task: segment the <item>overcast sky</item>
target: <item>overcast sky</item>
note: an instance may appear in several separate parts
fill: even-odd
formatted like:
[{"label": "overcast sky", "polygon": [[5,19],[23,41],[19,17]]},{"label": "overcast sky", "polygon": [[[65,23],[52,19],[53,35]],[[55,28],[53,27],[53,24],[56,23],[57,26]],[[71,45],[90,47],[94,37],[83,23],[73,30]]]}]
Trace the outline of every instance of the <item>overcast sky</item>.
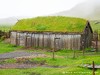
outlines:
[{"label": "overcast sky", "polygon": [[19,16],[24,17],[30,17],[39,16],[51,14],[66,10],[68,10],[77,4],[81,2],[85,1],[87,0],[0,0],[0,18],[15,17],[21,17]]}]

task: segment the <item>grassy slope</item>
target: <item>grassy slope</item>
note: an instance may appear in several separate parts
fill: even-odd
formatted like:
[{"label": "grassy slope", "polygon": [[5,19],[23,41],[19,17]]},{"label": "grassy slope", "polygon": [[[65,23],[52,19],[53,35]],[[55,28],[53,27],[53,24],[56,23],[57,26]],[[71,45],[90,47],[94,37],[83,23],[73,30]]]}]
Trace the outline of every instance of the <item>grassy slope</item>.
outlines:
[{"label": "grassy slope", "polygon": [[67,17],[57,16],[56,17],[52,16],[47,16],[49,17],[39,17],[27,19],[23,19],[16,23],[16,25],[12,27],[12,30],[20,30],[35,31],[53,31],[56,32],[54,31],[58,32],[56,31],[60,32],[58,31],[65,32],[82,32],[86,24],[86,20],[78,18]]}]

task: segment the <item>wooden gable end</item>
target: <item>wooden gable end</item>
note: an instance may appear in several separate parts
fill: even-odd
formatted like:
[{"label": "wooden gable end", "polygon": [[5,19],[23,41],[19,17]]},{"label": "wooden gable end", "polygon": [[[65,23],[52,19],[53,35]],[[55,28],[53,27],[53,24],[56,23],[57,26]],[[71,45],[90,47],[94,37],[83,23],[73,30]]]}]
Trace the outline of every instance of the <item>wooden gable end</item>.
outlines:
[{"label": "wooden gable end", "polygon": [[91,26],[89,22],[90,21],[87,21],[86,26],[84,30],[84,32],[89,31],[89,29],[92,34],[93,32],[92,27]]}]

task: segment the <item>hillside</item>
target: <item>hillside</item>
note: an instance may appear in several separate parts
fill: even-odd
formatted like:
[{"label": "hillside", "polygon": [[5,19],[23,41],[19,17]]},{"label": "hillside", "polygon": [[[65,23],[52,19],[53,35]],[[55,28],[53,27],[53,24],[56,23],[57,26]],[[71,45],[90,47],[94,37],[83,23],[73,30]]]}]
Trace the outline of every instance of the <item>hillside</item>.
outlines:
[{"label": "hillside", "polygon": [[67,10],[53,14],[55,17],[55,15],[58,16],[70,16],[79,17],[91,20],[100,20],[100,9],[99,11],[100,7],[100,0],[88,0],[84,2],[76,5],[76,6],[71,9],[66,11]]},{"label": "hillside", "polygon": [[12,28],[12,30],[17,30],[32,31],[47,31],[62,32],[82,32],[83,31],[86,24],[86,20],[85,19],[77,18],[69,17],[55,16],[57,17],[51,16],[47,16],[49,17],[39,17],[27,19],[23,19],[18,21]]}]

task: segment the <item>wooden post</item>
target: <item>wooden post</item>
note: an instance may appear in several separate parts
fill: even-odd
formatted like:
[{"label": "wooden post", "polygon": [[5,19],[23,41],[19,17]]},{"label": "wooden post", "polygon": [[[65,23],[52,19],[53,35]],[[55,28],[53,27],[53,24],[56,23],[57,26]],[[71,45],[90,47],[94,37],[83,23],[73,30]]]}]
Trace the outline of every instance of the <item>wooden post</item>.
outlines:
[{"label": "wooden post", "polygon": [[93,68],[93,75],[95,75],[95,65],[93,60],[92,64]]},{"label": "wooden post", "polygon": [[73,36],[72,34],[72,46],[73,54],[73,58],[75,58],[75,54],[76,46],[75,44],[77,44],[76,41],[76,36],[75,35]]},{"label": "wooden post", "polygon": [[54,55],[55,49],[53,49],[53,59],[55,59]]},{"label": "wooden post", "polygon": [[83,49],[85,49],[84,42],[85,41],[82,41],[82,45],[83,57],[84,55],[85,50]]},{"label": "wooden post", "polygon": [[81,38],[82,40],[82,45],[83,57],[85,53],[85,46],[86,42],[85,39],[86,41],[85,35],[82,34],[83,38]]},{"label": "wooden post", "polygon": [[55,37],[54,39],[54,43],[53,54],[53,60],[56,58],[54,57],[55,55],[54,56],[55,52],[54,54],[55,50],[55,45],[56,47],[55,43],[56,45],[55,41]]},{"label": "wooden post", "polygon": [[75,50],[73,48],[73,58],[75,58]]}]

